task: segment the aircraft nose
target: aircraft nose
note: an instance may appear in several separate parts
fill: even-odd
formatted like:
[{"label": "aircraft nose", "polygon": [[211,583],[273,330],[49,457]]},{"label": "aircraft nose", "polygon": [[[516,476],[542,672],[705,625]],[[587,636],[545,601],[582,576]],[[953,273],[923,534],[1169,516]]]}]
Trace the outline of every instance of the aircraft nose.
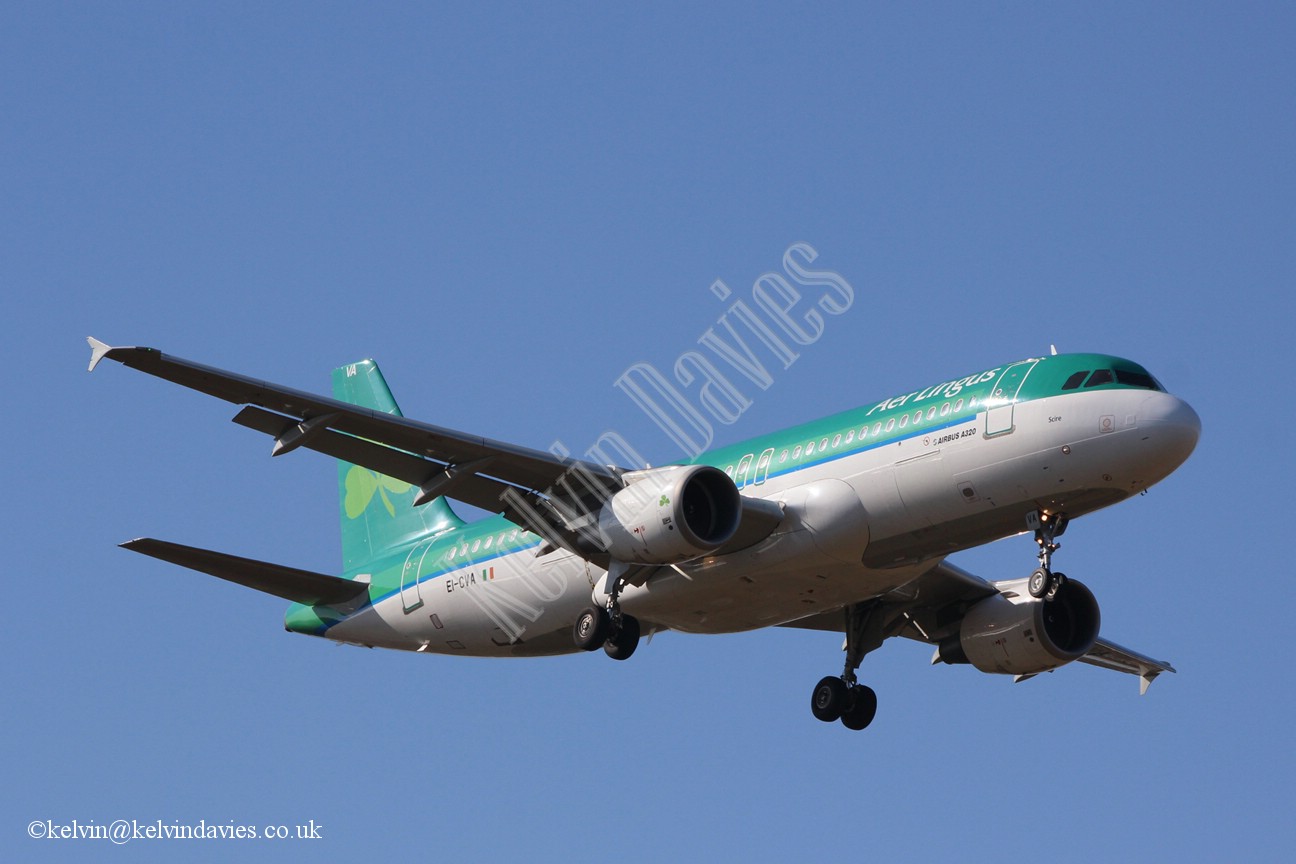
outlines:
[{"label": "aircraft nose", "polygon": [[1188,403],[1178,397],[1165,393],[1158,393],[1142,401],[1138,416],[1138,430],[1156,446],[1158,453],[1175,467],[1183,463],[1193,451],[1200,437],[1201,427],[1200,417]]}]

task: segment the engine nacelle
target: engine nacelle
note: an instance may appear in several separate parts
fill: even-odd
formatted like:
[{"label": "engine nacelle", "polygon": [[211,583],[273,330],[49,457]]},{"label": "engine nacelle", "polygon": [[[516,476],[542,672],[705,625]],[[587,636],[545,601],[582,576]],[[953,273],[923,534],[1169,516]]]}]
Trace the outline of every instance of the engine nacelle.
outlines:
[{"label": "engine nacelle", "polygon": [[698,465],[673,467],[636,472],[640,476],[611,498],[599,514],[599,531],[609,553],[617,560],[658,565],[677,564],[713,552],[734,536],[740,522],[742,510],[740,494],[732,480],[716,467]]},{"label": "engine nacelle", "polygon": [[1022,579],[1019,583],[998,583],[1001,593],[981,601],[969,609],[961,624],[958,636],[942,642],[939,648],[939,658],[947,663],[969,663],[982,672],[1028,675],[1051,670],[1078,659],[1091,649],[1100,633],[1100,611],[1093,594],[1081,583],[1068,579],[1053,600],[1047,602],[1031,598]]}]

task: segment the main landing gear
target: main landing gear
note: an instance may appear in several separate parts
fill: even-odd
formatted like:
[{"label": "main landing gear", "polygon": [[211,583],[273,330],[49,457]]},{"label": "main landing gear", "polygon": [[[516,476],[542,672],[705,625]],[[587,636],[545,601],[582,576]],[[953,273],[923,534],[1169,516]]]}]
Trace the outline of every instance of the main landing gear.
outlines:
[{"label": "main landing gear", "polygon": [[594,651],[601,645],[608,656],[616,660],[627,660],[636,650],[641,634],[641,628],[637,619],[621,612],[618,598],[622,580],[618,579],[614,581],[605,609],[592,605],[581,612],[573,626],[573,639],[579,650]]},{"label": "main landing gear", "polygon": [[1027,516],[1027,526],[1034,529],[1035,541],[1039,547],[1038,557],[1040,566],[1030,575],[1027,586],[1029,593],[1035,598],[1050,601],[1054,599],[1066,581],[1066,575],[1060,572],[1053,572],[1050,567],[1051,555],[1061,547],[1055,540],[1064,533],[1069,521],[1065,514],[1035,511]]},{"label": "main landing gear", "polygon": [[825,722],[841,721],[843,725],[852,730],[863,730],[873,721],[877,708],[877,697],[871,687],[858,683],[855,672],[865,655],[882,644],[882,617],[880,613],[881,604],[875,600],[847,607],[844,611],[846,619],[846,659],[844,673],[839,677],[826,677],[819,681],[812,692],[811,709],[816,718]]}]

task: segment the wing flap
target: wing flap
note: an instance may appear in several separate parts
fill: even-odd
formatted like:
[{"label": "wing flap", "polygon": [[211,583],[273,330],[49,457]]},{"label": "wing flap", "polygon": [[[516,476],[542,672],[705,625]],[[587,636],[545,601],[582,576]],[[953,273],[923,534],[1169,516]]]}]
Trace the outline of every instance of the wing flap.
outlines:
[{"label": "wing flap", "polygon": [[322,605],[338,606],[359,598],[367,592],[368,584],[222,553],[149,538],[140,538],[121,544],[122,548],[201,572],[291,601],[311,606]]},{"label": "wing flap", "polygon": [[540,491],[560,483],[575,465],[584,473],[619,484],[620,470],[593,463],[561,459],[553,454],[419,422],[211,367],[144,347],[109,347],[91,337],[92,367],[105,357],[137,370],[236,404],[251,405],[284,415],[296,425],[320,416],[333,415],[311,434],[327,428],[452,465],[477,462],[490,457],[490,474],[509,484]]},{"label": "wing flap", "polygon": [[[547,502],[532,491],[477,473],[484,466],[481,462],[458,466],[449,466],[383,445],[327,429],[313,429],[294,444],[371,470],[418,487],[421,491],[414,503],[424,503],[434,497],[444,495],[494,513],[501,513],[515,523],[538,527],[541,523],[553,530],[557,544],[584,551],[559,516],[552,512]],[[275,437],[278,442],[300,426],[294,419],[250,406],[241,410],[233,419],[235,423]],[[525,514],[518,510],[523,505],[529,509]]]},{"label": "wing flap", "polygon": [[[502,512],[501,498],[510,489],[522,493],[528,490],[467,470],[457,471],[456,467],[471,468],[473,463],[468,466],[451,466],[383,445],[328,429],[311,430],[298,446],[367,468],[383,475],[460,500],[489,512]],[[278,441],[300,425],[294,419],[250,406],[241,410],[232,420],[237,424],[273,436]]]}]

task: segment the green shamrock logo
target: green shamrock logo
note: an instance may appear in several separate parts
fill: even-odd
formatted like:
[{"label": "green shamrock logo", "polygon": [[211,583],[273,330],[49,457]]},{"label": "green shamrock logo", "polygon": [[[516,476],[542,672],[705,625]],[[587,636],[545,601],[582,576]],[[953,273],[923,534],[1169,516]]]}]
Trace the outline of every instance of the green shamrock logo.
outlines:
[{"label": "green shamrock logo", "polygon": [[412,489],[410,484],[377,473],[359,466],[351,466],[345,478],[345,493],[344,506],[348,518],[355,519],[365,511],[377,493],[390,516],[395,517],[395,508],[387,493],[402,494]]},{"label": "green shamrock logo", "polygon": [[668,497],[664,494],[660,497],[659,504],[660,507],[664,507],[668,506],[670,502]]}]

